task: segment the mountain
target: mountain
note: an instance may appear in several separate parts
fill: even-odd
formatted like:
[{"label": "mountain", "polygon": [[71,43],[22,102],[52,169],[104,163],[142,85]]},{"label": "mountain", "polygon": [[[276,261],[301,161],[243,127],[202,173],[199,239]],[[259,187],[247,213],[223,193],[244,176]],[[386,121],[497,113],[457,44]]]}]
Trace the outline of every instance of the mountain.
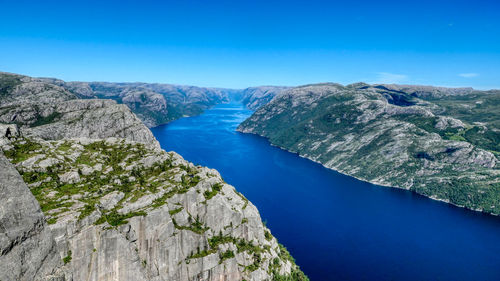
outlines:
[{"label": "mountain", "polygon": [[193,165],[174,152],[167,152],[161,149],[151,133],[128,107],[112,100],[80,99],[80,94],[46,80],[2,73],[0,80],[0,163],[0,280],[307,280],[285,248],[280,245],[263,223],[256,207],[233,187],[227,184],[216,170]]},{"label": "mountain", "polygon": [[0,73],[0,123],[18,125],[25,136],[34,136],[43,138],[58,139],[76,137],[96,138],[121,137],[149,144],[159,145],[149,130],[142,123],[125,105],[121,105],[111,100],[88,99],[86,100],[80,99],[74,94],[61,87],[38,79],[25,76]]},{"label": "mountain", "polygon": [[61,80],[50,78],[39,78],[43,81],[59,86],[76,95],[80,98],[89,98],[112,99],[121,104],[127,105],[149,128],[172,121],[185,116],[191,116],[200,114],[205,110],[217,104],[229,101],[229,93],[232,91],[227,89],[209,88],[151,83],[121,83],[99,82],[66,82]]},{"label": "mountain", "polygon": [[397,85],[372,85],[361,83],[345,86],[329,83],[297,87],[284,91],[258,110],[238,127],[239,131],[264,136],[273,144],[320,163],[326,167],[360,179],[381,185],[407,189],[431,198],[440,200],[460,206],[493,214],[500,215],[500,91],[479,91],[469,88],[456,89],[425,86]]},{"label": "mountain", "polygon": [[127,105],[143,122],[147,127],[152,127],[167,123],[182,117],[198,115],[207,109],[221,103],[226,103],[232,100],[241,102],[251,110],[255,110],[268,102],[287,87],[269,86],[252,87],[244,89],[235,89],[213,88],[153,83],[122,83],[100,82],[67,82],[52,78],[37,78],[41,81],[61,87],[80,98],[85,99],[97,98],[114,100],[118,103]]}]

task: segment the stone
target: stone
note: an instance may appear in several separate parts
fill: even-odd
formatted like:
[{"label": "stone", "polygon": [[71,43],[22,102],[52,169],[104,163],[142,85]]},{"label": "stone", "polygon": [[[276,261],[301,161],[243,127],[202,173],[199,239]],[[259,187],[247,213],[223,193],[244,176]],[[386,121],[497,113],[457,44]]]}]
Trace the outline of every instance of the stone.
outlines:
[{"label": "stone", "polygon": [[61,265],[61,260],[58,254],[55,250],[55,243],[51,231],[46,225],[44,216],[38,203],[12,164],[0,152],[0,267],[0,280],[40,280],[45,276],[51,275],[57,267]]}]

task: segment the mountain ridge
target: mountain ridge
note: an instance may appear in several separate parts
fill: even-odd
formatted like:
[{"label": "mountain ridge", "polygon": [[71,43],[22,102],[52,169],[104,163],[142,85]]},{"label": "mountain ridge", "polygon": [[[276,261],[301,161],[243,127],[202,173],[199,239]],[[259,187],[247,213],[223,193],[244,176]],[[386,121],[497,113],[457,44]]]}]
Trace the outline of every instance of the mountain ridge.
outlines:
[{"label": "mountain ridge", "polygon": [[495,90],[486,92],[468,89],[452,89],[436,87],[408,86],[393,85],[389,86],[371,85],[358,83],[345,86],[334,84],[310,85],[291,89],[280,94],[269,103],[258,110],[238,127],[238,131],[257,134],[266,137],[273,144],[320,163],[329,168],[375,184],[409,189],[431,198],[449,202],[456,205],[495,214],[500,212],[499,154],[500,116],[494,113],[500,106],[500,92]]}]

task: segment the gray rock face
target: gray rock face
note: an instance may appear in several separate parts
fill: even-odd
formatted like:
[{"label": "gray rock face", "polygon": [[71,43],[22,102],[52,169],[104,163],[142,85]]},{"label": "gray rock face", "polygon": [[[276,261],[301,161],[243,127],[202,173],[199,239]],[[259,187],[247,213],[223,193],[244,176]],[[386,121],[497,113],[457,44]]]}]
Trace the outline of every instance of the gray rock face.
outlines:
[{"label": "gray rock face", "polygon": [[8,145],[10,141],[11,137],[12,138],[18,137],[20,133],[18,127],[14,124],[0,124],[0,146]]},{"label": "gray rock face", "polygon": [[54,140],[68,138],[84,138],[97,139],[109,137],[118,137],[140,142],[158,147],[158,143],[152,134],[134,114],[124,105],[120,105],[113,101],[109,100],[70,100],[58,104],[50,114],[58,116],[58,118],[47,124],[22,129],[24,135]]},{"label": "gray rock face", "polygon": [[[126,106],[110,100],[76,98],[87,93],[85,85],[71,84],[77,94],[71,93],[57,84],[62,82],[11,75],[0,75],[0,81],[8,84],[0,101],[0,120],[8,124],[0,124],[0,280],[132,280],[266,280],[293,276],[299,280],[307,280],[283,246],[279,244],[262,222],[256,207],[231,186],[224,183],[217,171],[189,163],[173,152],[168,153],[160,149],[152,134]],[[138,96],[133,94],[127,96],[132,103]]]},{"label": "gray rock face", "polygon": [[[45,208],[50,230],[45,225],[44,218],[31,194],[25,194],[18,199],[25,203],[27,197],[31,198],[30,206],[35,216],[38,228],[43,228],[51,255],[50,264],[43,259],[37,265],[46,271],[35,271],[37,277],[49,279],[55,276],[62,276],[66,280],[268,280],[279,275],[288,275],[300,271],[263,223],[255,206],[249,202],[231,186],[224,183],[217,171],[203,167],[195,166],[176,154],[157,149],[150,149],[139,143],[121,139],[45,141],[38,139],[19,137],[10,141],[10,146],[3,148],[20,173],[24,175],[31,187],[37,191],[37,198]],[[33,176],[40,164],[51,157],[64,160],[53,164],[44,176]],[[21,235],[14,225],[21,219],[15,216],[3,224],[9,232],[7,237],[16,237]],[[74,170],[101,165],[101,170],[113,170],[105,176],[99,173],[85,175]],[[4,165],[10,165],[11,172],[21,179],[10,163],[4,158]],[[13,251],[14,261],[23,263]],[[30,192],[24,183],[20,182],[24,187],[24,193]],[[30,225],[24,219],[22,226]],[[22,271],[17,264],[15,270]],[[125,181],[130,181],[125,189]]]},{"label": "gray rock face", "polygon": [[500,173],[499,164],[500,147],[498,141],[500,137],[500,93],[494,91],[484,92],[467,89],[451,89],[420,86],[374,85],[359,83],[346,86],[335,84],[308,85],[287,90],[262,107],[239,126],[238,131],[257,134],[268,138],[274,144],[318,162],[327,167],[375,184],[409,189],[432,198],[441,200],[472,209],[500,215]]},{"label": "gray rock face", "polygon": [[61,260],[56,251],[56,245],[51,232],[47,227],[44,216],[38,203],[12,164],[11,164],[0,151],[0,273],[0,280],[39,280],[43,277],[50,276],[56,267],[62,265]]},{"label": "gray rock face", "polygon": [[0,73],[0,77],[11,82],[13,86],[0,98],[0,123],[14,123],[19,125],[19,129],[24,135],[38,137],[45,139],[82,138],[96,139],[110,137],[120,137],[158,147],[159,145],[152,134],[132,112],[124,105],[120,105],[111,100],[87,99],[78,99],[76,95],[57,85],[52,84],[33,78],[8,74]]},{"label": "gray rock face", "polygon": [[406,85],[388,84],[386,85],[378,85],[394,91],[404,92],[410,95],[421,98],[442,98],[448,96],[461,96],[470,94],[474,92],[474,88],[456,88],[436,87],[432,86],[410,85]]}]

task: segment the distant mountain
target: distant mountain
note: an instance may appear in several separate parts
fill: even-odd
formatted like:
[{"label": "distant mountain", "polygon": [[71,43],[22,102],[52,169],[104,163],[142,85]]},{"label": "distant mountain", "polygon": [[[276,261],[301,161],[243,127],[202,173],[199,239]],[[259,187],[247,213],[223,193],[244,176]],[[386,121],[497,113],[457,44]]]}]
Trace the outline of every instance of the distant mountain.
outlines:
[{"label": "distant mountain", "polygon": [[260,135],[269,139],[271,143],[323,164],[327,167],[372,183],[412,190],[420,194],[457,205],[494,214],[500,215],[500,91],[478,91],[471,88],[450,88],[403,85],[372,85],[361,83],[344,86],[337,84],[327,83],[293,88],[280,93],[269,104],[263,106],[239,126],[238,131]]},{"label": "distant mountain", "polygon": [[127,105],[144,123],[147,127],[153,127],[187,116],[199,115],[205,110],[217,104],[226,103],[232,100],[241,102],[250,109],[255,110],[270,101],[275,96],[287,87],[264,86],[260,87],[253,87],[241,90],[237,89],[212,88],[166,84],[150,83],[122,83],[100,82],[66,82],[58,79],[50,78],[38,78],[42,81],[59,86],[76,95],[80,98],[89,98],[112,99],[118,102]]},{"label": "distant mountain", "polygon": [[118,102],[127,105],[149,128],[172,121],[185,116],[191,116],[200,114],[205,110],[217,104],[229,101],[229,94],[231,90],[166,84],[138,83],[84,82],[65,82],[61,80],[49,78],[41,78],[45,81],[60,86],[73,93],[81,98],[91,98],[112,99]]}]

